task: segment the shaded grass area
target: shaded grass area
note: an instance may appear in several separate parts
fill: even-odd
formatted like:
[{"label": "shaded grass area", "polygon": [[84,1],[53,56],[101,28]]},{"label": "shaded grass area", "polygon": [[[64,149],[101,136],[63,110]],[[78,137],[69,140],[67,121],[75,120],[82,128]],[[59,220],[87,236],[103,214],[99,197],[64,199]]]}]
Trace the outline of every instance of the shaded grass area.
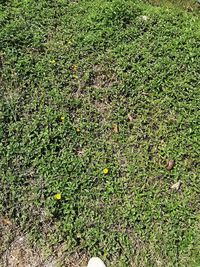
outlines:
[{"label": "shaded grass area", "polygon": [[200,6],[199,5],[198,0],[146,0],[146,2],[151,3],[151,4],[161,6],[161,5],[167,7],[183,9],[189,11],[189,12],[198,11]]},{"label": "shaded grass area", "polygon": [[[156,7],[137,1],[45,1],[29,1],[7,2],[1,5],[1,29],[0,36],[2,77],[1,102],[1,116],[0,171],[1,175],[0,210],[3,217],[9,218],[24,231],[29,233],[33,243],[48,244],[53,247],[63,243],[67,252],[84,251],[90,254],[100,256],[115,266],[199,266],[199,155],[200,151],[199,140],[199,57],[200,31],[198,15],[160,7]],[[167,170],[165,165],[170,160],[175,160],[175,165],[172,170]],[[180,180],[181,186],[177,191],[170,187]],[[57,193],[61,194],[60,200],[54,198]],[[108,168],[108,175],[103,173],[104,168]]]}]

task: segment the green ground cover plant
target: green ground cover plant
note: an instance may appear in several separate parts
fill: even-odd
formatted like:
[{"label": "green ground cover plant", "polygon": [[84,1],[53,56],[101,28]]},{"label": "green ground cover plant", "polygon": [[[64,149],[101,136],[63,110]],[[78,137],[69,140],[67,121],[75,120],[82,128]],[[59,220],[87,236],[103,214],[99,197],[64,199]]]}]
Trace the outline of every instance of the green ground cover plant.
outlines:
[{"label": "green ground cover plant", "polygon": [[199,82],[200,42],[200,29],[199,16],[195,5],[195,12],[188,12],[184,9],[151,5],[148,1],[112,0],[53,1],[47,0],[1,1],[0,8],[0,51],[1,76],[0,103],[1,107],[0,120],[0,211],[1,217],[10,219],[22,231],[29,233],[32,244],[53,248],[62,243],[68,252],[80,251],[99,256],[112,266],[200,266],[199,243],[200,208],[199,195],[200,182],[199,177],[200,148],[199,141],[200,132],[199,116],[200,86]]}]

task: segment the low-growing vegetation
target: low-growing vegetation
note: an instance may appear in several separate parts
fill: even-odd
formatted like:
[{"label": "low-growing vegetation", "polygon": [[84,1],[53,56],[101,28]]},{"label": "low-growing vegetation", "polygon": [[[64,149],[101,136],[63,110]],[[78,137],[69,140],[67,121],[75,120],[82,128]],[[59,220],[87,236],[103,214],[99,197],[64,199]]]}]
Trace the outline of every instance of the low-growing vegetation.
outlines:
[{"label": "low-growing vegetation", "polygon": [[[200,28],[198,6],[194,5],[192,12],[185,9],[152,5],[147,1],[115,0],[111,1],[99,0],[70,1],[66,0],[26,0],[20,1],[1,1],[0,8],[1,87],[0,140],[0,212],[2,220],[1,228],[10,222],[23,232],[29,234],[30,242],[44,249],[53,249],[61,244],[68,253],[78,252],[99,256],[112,266],[200,266],[199,245],[199,226],[200,222],[199,197],[199,165],[200,159],[199,130],[199,102],[200,98],[199,69]],[[4,252],[6,245],[2,242],[0,253]]]}]

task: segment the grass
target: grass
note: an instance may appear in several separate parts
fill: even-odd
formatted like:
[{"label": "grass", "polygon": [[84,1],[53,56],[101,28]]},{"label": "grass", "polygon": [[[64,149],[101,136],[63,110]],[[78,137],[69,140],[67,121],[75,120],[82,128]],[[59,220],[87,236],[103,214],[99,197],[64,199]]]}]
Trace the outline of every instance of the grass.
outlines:
[{"label": "grass", "polygon": [[[199,62],[200,28],[198,12],[189,13],[178,8],[166,8],[162,6],[153,6],[143,1],[115,1],[96,0],[70,1],[64,0],[54,1],[42,0],[37,2],[31,0],[21,1],[15,0],[2,3],[0,17],[1,25],[0,38],[2,74],[1,78],[0,149],[0,180],[1,184],[0,199],[0,211],[1,217],[10,219],[22,231],[29,233],[32,244],[40,244],[43,249],[48,246],[53,249],[61,243],[67,252],[83,252],[101,257],[112,266],[200,266],[199,243],[200,212],[199,207],[199,162],[200,158],[199,133],[199,102],[200,98],[199,75]],[[170,170],[166,170],[166,163],[170,160],[175,160],[175,166]],[[170,188],[179,180],[182,184],[178,190]],[[104,173],[104,168],[108,168],[108,174]]]},{"label": "grass", "polygon": [[198,1],[194,0],[146,0],[146,2],[151,3],[151,4],[160,6],[161,5],[167,7],[183,9],[189,11],[194,11],[195,9],[198,10],[199,6]]}]

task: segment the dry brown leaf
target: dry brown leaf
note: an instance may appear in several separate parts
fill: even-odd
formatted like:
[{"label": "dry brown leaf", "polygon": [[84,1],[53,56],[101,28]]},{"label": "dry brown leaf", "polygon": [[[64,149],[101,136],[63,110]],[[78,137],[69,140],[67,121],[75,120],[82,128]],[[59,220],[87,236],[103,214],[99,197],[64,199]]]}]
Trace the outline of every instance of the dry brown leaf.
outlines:
[{"label": "dry brown leaf", "polygon": [[131,114],[128,114],[128,118],[130,122],[132,122],[134,118],[133,117]]},{"label": "dry brown leaf", "polygon": [[115,133],[119,133],[119,128],[117,124],[113,124],[113,130]]},{"label": "dry brown leaf", "polygon": [[12,224],[12,222],[7,218],[3,218],[3,220],[2,218],[0,222],[4,225],[7,226],[11,226]]},{"label": "dry brown leaf", "polygon": [[169,160],[166,165],[166,169],[168,170],[172,170],[175,164],[175,161],[173,160]]},{"label": "dry brown leaf", "polygon": [[181,181],[179,181],[177,182],[171,186],[171,189],[179,190],[179,189],[181,185]]}]

